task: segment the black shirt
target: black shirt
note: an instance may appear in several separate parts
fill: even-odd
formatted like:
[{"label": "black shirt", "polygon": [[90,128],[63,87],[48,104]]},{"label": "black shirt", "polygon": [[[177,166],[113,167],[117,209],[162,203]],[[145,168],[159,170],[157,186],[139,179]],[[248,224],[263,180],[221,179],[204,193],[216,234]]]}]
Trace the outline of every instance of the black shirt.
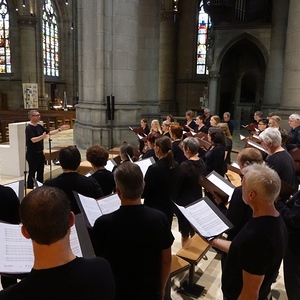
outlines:
[{"label": "black shirt", "polygon": [[116,212],[99,217],[94,224],[93,232],[95,252],[97,256],[102,256],[108,260],[112,268],[116,284],[116,300],[130,299],[131,300],[156,300],[158,295],[160,286],[161,262],[161,252],[165,249],[170,248],[174,240],[165,215],[161,212],[143,205],[132,205],[128,206],[121,206]]},{"label": "black shirt", "polygon": [[30,152],[42,152],[44,148],[44,141],[42,140],[38,142],[34,143],[30,140],[34,137],[37,137],[41,135],[45,132],[48,134],[49,132],[49,130],[45,129],[42,125],[38,124],[36,126],[29,124],[26,127],[25,131],[26,135],[26,143],[27,151]]}]

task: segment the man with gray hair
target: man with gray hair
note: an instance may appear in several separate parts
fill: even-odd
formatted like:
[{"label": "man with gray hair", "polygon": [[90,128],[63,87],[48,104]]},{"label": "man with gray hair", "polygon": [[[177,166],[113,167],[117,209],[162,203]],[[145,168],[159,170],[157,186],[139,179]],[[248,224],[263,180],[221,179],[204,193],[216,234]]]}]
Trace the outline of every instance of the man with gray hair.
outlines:
[{"label": "man with gray hair", "polygon": [[271,284],[275,281],[286,248],[287,240],[287,231],[284,222],[279,213],[275,208],[274,203],[279,194],[281,186],[281,182],[277,173],[266,165],[258,164],[253,164],[243,169],[242,193],[244,202],[252,208],[253,212],[252,217],[232,242],[218,238],[214,239],[211,243],[211,245],[218,248],[223,251],[228,253],[225,263],[222,276],[222,289],[225,300],[248,299],[257,299],[261,300],[266,299],[270,291]]},{"label": "man with gray hair", "polygon": [[291,156],[281,145],[282,139],[280,131],[276,128],[272,127],[267,127],[259,136],[260,141],[261,139],[261,144],[263,147],[269,154],[266,159],[266,164],[276,171],[281,179],[293,187],[295,186],[296,182],[294,162]]},{"label": "man with gray hair", "polygon": [[204,114],[205,120],[204,118],[204,123],[207,128],[211,127],[210,121],[211,117],[211,113],[209,108],[205,108],[204,110]]},{"label": "man with gray hair", "polygon": [[141,196],[144,186],[143,175],[139,166],[130,162],[119,165],[114,174],[116,186],[116,191],[121,201],[121,206],[117,211],[100,217],[96,220],[93,230],[94,247],[96,255],[106,258],[109,262],[112,268],[116,285],[116,299],[147,300],[163,299],[166,283],[169,277],[171,264],[171,248],[174,238],[169,227],[169,223],[165,214],[158,210],[142,205],[141,200]]},{"label": "man with gray hair", "polygon": [[286,143],[286,146],[288,151],[294,148],[300,148],[300,118],[299,114],[294,113],[289,116],[289,126],[291,127],[291,131],[288,134],[290,138]]},{"label": "man with gray hair", "polygon": [[230,121],[231,116],[230,112],[224,112],[223,117],[224,122],[227,123],[229,130],[231,134],[232,136],[233,134],[234,126],[231,120]]}]

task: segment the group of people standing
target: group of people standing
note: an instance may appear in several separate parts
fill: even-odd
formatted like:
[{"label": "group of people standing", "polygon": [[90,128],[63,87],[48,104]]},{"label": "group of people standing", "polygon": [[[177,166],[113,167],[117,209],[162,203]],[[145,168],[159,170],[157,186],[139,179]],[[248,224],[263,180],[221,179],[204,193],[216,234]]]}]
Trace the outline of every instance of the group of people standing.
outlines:
[{"label": "group of people standing", "polygon": [[[144,118],[140,124],[147,137],[139,141],[140,154],[132,145],[125,144],[120,147],[120,164],[111,172],[105,169],[109,152],[101,146],[95,145],[86,150],[86,158],[91,163],[94,173],[89,178],[77,173],[81,158],[79,150],[74,145],[60,149],[59,158],[63,173],[57,177],[44,182],[44,186],[29,193],[22,202],[20,210],[24,236],[32,239],[35,252],[35,261],[33,269],[29,276],[16,285],[8,287],[12,282],[4,282],[5,291],[0,292],[0,299],[22,299],[17,297],[52,299],[69,292],[73,299],[81,299],[83,292],[78,291],[84,284],[84,293],[94,300],[101,294],[103,299],[163,299],[165,287],[170,273],[171,257],[171,247],[174,240],[171,229],[174,213],[177,214],[183,247],[195,233],[194,229],[181,213],[175,209],[174,202],[185,207],[202,197],[202,189],[199,183],[199,176],[208,174],[213,170],[224,176],[231,158],[233,125],[227,112],[223,114],[223,122],[218,115],[211,115],[208,108],[193,121],[193,112],[187,110],[185,124],[176,123],[169,115],[160,127],[158,120],[153,120],[149,129]],[[283,256],[285,283],[288,296],[291,300],[298,299],[300,292],[300,245],[299,241],[300,197],[297,192],[291,200],[282,198],[280,194],[281,179],[296,188],[297,184],[293,162],[282,143],[282,134],[275,125],[277,118],[273,115],[264,128],[264,118],[261,114],[256,121],[259,128],[259,140],[268,153],[265,165],[261,152],[252,148],[245,148],[238,154],[238,161],[243,177],[242,186],[235,188],[229,208],[223,205],[215,196],[212,200],[235,226],[228,233],[227,240],[217,238],[209,242],[214,247],[223,251],[222,264],[222,289],[225,300],[242,299],[266,299],[270,291],[270,287],[276,278]],[[74,191],[89,197],[98,199],[116,192],[121,200],[121,207],[115,212],[99,217],[89,232],[96,255],[105,259],[95,260],[91,273],[87,272],[92,262],[77,259],[70,250],[69,238],[70,228],[74,222],[74,214],[81,213],[74,195]],[[34,177],[37,171],[37,179],[42,183],[41,166],[32,159],[34,151],[42,154],[44,138],[68,128],[63,126],[54,131],[48,132],[37,125],[41,115],[36,111],[29,111],[30,123],[26,129],[27,155],[30,176]],[[300,148],[300,117],[294,113],[289,119],[291,130],[286,148]],[[131,162],[153,156],[155,163],[149,166],[144,177],[139,167]],[[210,146],[204,149],[200,147],[198,133],[206,134]],[[46,247],[48,255],[57,259],[46,259],[41,250]],[[52,239],[44,239],[50,227],[52,227]],[[52,288],[48,296],[45,291],[49,280]],[[14,215],[18,216],[19,203],[14,209]],[[7,222],[19,223],[19,217]],[[70,271],[73,276],[71,280],[66,276]],[[33,285],[39,285],[33,293]],[[28,187],[31,182],[28,178]]]}]

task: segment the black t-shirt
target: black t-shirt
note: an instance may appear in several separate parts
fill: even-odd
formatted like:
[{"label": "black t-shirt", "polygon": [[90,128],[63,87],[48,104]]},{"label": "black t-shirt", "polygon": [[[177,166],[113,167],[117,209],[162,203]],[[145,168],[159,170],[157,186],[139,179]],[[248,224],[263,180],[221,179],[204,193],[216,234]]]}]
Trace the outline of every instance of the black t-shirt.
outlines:
[{"label": "black t-shirt", "polygon": [[97,181],[93,178],[86,177],[76,172],[72,172],[68,173],[63,173],[55,178],[45,181],[44,185],[56,187],[64,191],[67,195],[70,201],[72,211],[76,214],[80,213],[80,210],[76,201],[73,191],[77,192],[85,196],[97,199],[103,197],[103,192]]},{"label": "black t-shirt", "polygon": [[266,161],[267,165],[273,169],[277,172],[281,180],[285,181],[287,183],[292,186],[295,186],[295,171],[294,162],[291,156],[288,152],[284,150],[267,156]]},{"label": "black t-shirt", "polygon": [[92,174],[91,178],[93,178],[97,181],[101,188],[103,192],[104,196],[109,195],[114,191],[115,187],[115,183],[113,173],[108,170],[104,169],[100,170],[98,170],[94,173]]},{"label": "black t-shirt", "polygon": [[45,129],[42,125],[38,124],[36,126],[29,124],[26,127],[25,131],[26,135],[26,143],[27,151],[30,152],[42,152],[44,148],[44,144],[43,140],[42,140],[38,142],[34,143],[30,140],[34,137],[37,137],[41,135],[45,132],[48,134],[49,132],[49,130]]},{"label": "black t-shirt", "polygon": [[17,224],[20,223],[19,212],[19,208],[20,202],[16,194],[12,188],[1,185],[0,186],[0,221],[2,221],[13,224]]},{"label": "black t-shirt", "polygon": [[264,216],[251,219],[234,239],[232,242],[227,255],[222,276],[222,288],[224,296],[227,300],[236,300],[240,294],[243,286],[243,282],[242,271],[257,275],[265,275],[265,276],[259,291],[259,300],[266,299],[271,285],[277,277],[279,268],[286,248],[287,240],[287,231],[281,216],[277,217],[267,216]]},{"label": "black t-shirt", "polygon": [[179,147],[179,145],[181,141],[179,139],[178,141],[174,141],[172,144],[172,152],[174,156],[174,160],[179,164],[180,164],[184,161],[187,160],[187,159],[184,154],[183,150]]},{"label": "black t-shirt", "polygon": [[156,208],[164,212],[170,220],[173,214],[172,201],[176,200],[175,199],[176,193],[176,185],[178,180],[179,172],[179,166],[175,161],[175,168],[170,169],[166,158],[162,158],[148,168],[144,179],[145,185],[143,193],[142,198],[144,198],[144,204],[150,207]]},{"label": "black t-shirt", "polygon": [[225,146],[219,144],[214,147],[215,148],[210,147],[206,153],[205,156],[205,163],[206,171],[205,175],[207,175],[213,171],[213,170],[220,174],[222,176],[224,176],[226,169],[226,164],[224,160],[225,154]]},{"label": "black t-shirt", "polygon": [[157,299],[160,286],[161,262],[161,254],[162,250],[170,248],[174,240],[165,215],[160,211],[141,205],[135,205],[133,206],[121,206],[120,209],[110,214],[99,217],[94,224],[93,233],[93,241],[95,252],[97,256],[102,256],[108,260],[112,268],[116,284],[116,299],[145,300],[152,300]]},{"label": "black t-shirt", "polygon": [[115,293],[114,280],[112,271],[107,261],[102,258],[84,259],[86,258],[77,258],[64,265],[48,269],[38,270],[33,270],[20,282],[0,292],[0,300],[12,299],[21,300],[51,300],[55,299],[60,300],[80,300],[85,299],[94,300],[98,299],[105,300],[113,300]]},{"label": "black t-shirt", "polygon": [[199,183],[199,178],[200,174],[204,174],[205,170],[205,166],[203,160],[199,159],[200,160],[187,160],[181,163],[179,167],[179,178],[177,186],[178,192],[176,203],[185,206],[202,197],[202,189]]}]

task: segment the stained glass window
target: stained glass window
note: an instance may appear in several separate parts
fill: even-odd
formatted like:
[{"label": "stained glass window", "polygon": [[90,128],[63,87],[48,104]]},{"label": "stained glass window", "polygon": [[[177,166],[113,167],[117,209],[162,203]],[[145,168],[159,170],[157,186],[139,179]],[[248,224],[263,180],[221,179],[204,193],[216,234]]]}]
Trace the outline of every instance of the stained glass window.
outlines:
[{"label": "stained glass window", "polygon": [[197,49],[197,68],[196,73],[199,74],[208,74],[207,65],[206,67],[207,51],[207,39],[208,29],[210,25],[209,20],[209,16],[205,12],[203,6],[203,1],[200,1],[199,9],[198,22],[198,28]]},{"label": "stained glass window", "polygon": [[44,75],[51,76],[59,76],[59,51],[58,30],[57,15],[50,0],[44,0],[43,9],[43,20],[42,18],[43,26],[43,49],[44,71]]},{"label": "stained glass window", "polygon": [[9,30],[9,14],[7,4],[8,3],[4,0],[0,0],[0,73],[11,73],[11,58]]}]

